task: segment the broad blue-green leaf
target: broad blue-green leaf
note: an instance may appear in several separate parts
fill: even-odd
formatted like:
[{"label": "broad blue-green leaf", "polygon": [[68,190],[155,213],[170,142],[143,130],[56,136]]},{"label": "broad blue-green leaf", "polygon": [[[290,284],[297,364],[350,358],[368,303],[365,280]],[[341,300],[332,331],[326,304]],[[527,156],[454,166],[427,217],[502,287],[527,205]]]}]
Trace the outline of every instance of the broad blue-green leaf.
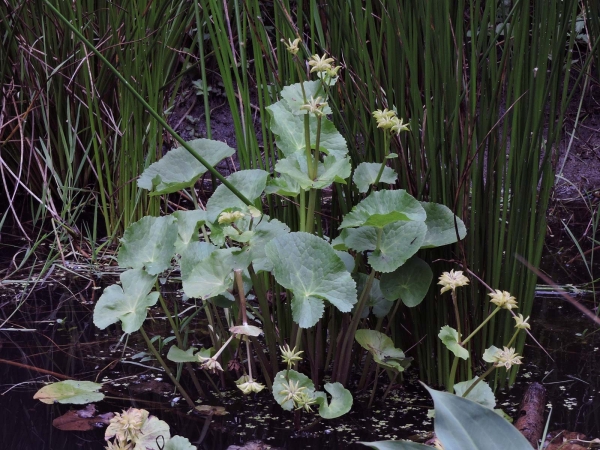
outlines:
[{"label": "broad blue-green leaf", "polygon": [[323,388],[332,395],[331,402],[328,405],[326,393],[320,392],[315,392],[315,398],[319,407],[319,415],[325,419],[333,419],[341,416],[350,411],[353,403],[353,398],[349,390],[345,389],[341,383],[338,382],[334,383],[326,383]]},{"label": "broad blue-green leaf", "polygon": [[493,345],[492,345],[484,351],[483,357],[484,361],[488,362],[489,363],[494,363],[497,361],[495,357],[497,353],[500,349]]},{"label": "broad blue-green leaf", "polygon": [[398,222],[389,224],[384,227],[379,248],[369,255],[368,261],[372,268],[380,273],[392,272],[402,265],[419,250],[427,230],[424,222],[409,221],[411,222]]},{"label": "broad blue-green leaf", "polygon": [[156,276],[151,276],[141,269],[132,269],[121,273],[120,278],[122,286],[114,284],[105,289],[94,309],[93,322],[98,328],[102,329],[121,320],[124,333],[132,333],[139,330],[147,316],[147,309],[157,303],[159,295],[158,291],[149,293],[156,280]]},{"label": "broad blue-green leaf", "polygon": [[377,244],[377,238],[378,228],[370,226],[363,226],[356,228],[349,228],[342,230],[341,237],[343,238],[343,242],[347,247],[359,252],[376,250]]},{"label": "broad blue-green leaf", "polygon": [[164,450],[197,450],[197,447],[191,444],[187,438],[179,436],[174,436],[164,445]]},{"label": "broad blue-green leaf", "polygon": [[248,258],[253,264],[256,271],[262,270],[271,272],[272,268],[270,261],[266,256],[265,251],[265,245],[277,237],[288,234],[290,231],[289,227],[276,219],[271,219],[266,215],[259,220],[258,224],[256,219],[254,220],[253,233],[248,242],[248,246],[243,247],[240,251],[248,254]]},{"label": "broad blue-green leaf", "polygon": [[[429,202],[420,202],[425,210],[427,215],[426,223],[428,231],[421,248],[428,248],[437,247],[457,242],[457,235],[455,225],[455,216],[449,208],[441,204]],[[466,236],[466,228],[463,221],[456,216],[456,225],[458,229],[459,238],[462,239]]]},{"label": "broad blue-green leaf", "polygon": [[231,254],[237,249],[233,248],[227,249],[218,249],[186,271],[185,277],[182,272],[182,284],[184,293],[190,297],[206,299],[225,293],[232,287],[233,283],[234,256]]},{"label": "broad blue-green leaf", "polygon": [[[281,97],[286,101],[288,110],[292,112],[295,115],[303,115],[309,113],[305,110],[299,108],[306,103],[304,100],[302,88],[299,82],[294,84],[285,86],[281,92]],[[319,80],[303,81],[304,93],[308,102],[312,96],[315,99],[320,96],[325,102],[326,94],[322,87],[322,82]],[[325,107],[322,111],[326,114],[332,114],[330,107]]]},{"label": "broad blue-green leaf", "polygon": [[438,336],[441,340],[444,345],[456,356],[466,360],[469,358],[469,354],[467,350],[461,346],[458,342],[458,334],[457,330],[447,325],[442,327]]},{"label": "broad blue-green leaf", "polygon": [[[346,140],[338,130],[333,122],[323,117],[321,121],[320,150],[330,156],[334,156],[337,160],[343,158],[348,154],[348,150]],[[312,116],[310,121],[311,139],[313,146],[316,144],[316,138],[317,120]]]},{"label": "broad blue-green leaf", "polygon": [[422,444],[410,441],[401,440],[397,441],[393,441],[388,441],[363,442],[359,442],[359,443],[377,450],[431,450],[433,447]]},{"label": "broad blue-green leaf", "polygon": [[[305,375],[294,370],[283,370],[276,374],[272,387],[273,395],[277,403],[281,405],[284,410],[290,411],[293,409],[294,403],[292,399],[288,399],[288,380],[293,381],[297,388],[306,388],[302,391],[311,397],[314,397],[314,385],[310,379]],[[286,374],[288,378],[286,380]]]},{"label": "broad blue-green leaf", "polygon": [[[268,173],[262,170],[256,169],[251,170],[244,170],[236,172],[227,177],[228,181],[249,200],[253,202],[260,197],[265,189]],[[207,217],[209,222],[216,222],[219,215],[222,211],[231,208],[235,208],[246,209],[246,205],[224,185],[219,185],[207,203]]]},{"label": "broad blue-green leaf", "polygon": [[[374,183],[381,168],[381,163],[368,163],[364,162],[359,164],[354,172],[353,181],[360,193],[366,193],[371,185]],[[390,167],[385,166],[379,182],[389,184],[394,184],[397,179],[397,174]]]},{"label": "broad blue-green leaf", "polygon": [[271,194],[276,193],[280,195],[293,197],[299,194],[300,190],[300,185],[291,177],[283,174],[276,178],[270,178],[265,189],[265,194]]},{"label": "broad blue-green leaf", "polygon": [[178,233],[178,229],[173,216],[155,217],[147,216],[130,225],[126,230],[121,240],[121,247],[118,254],[118,262],[120,267],[143,268],[151,275],[157,275],[169,267],[175,252],[175,243]]},{"label": "broad blue-green leaf", "polygon": [[101,384],[88,381],[66,380],[47,385],[37,391],[33,398],[47,404],[52,404],[57,402],[63,404],[83,404],[100,401],[104,399],[104,394],[97,391],[103,386]]},{"label": "broad blue-green leaf", "polygon": [[[373,313],[378,319],[386,316],[394,304],[394,302],[387,300],[383,295],[380,288],[380,281],[376,277],[372,283],[370,291],[368,295],[366,306],[363,310],[361,317],[366,318],[369,313],[369,309],[372,308]],[[355,279],[357,282],[357,292],[360,297],[365,287],[368,276],[362,272],[355,275]],[[353,315],[357,306],[356,305],[353,309]]]},{"label": "broad blue-green leaf", "polygon": [[414,255],[411,259],[391,273],[386,273],[382,274],[380,283],[381,291],[387,300],[392,300],[401,299],[403,303],[409,307],[414,307],[421,303],[428,291],[433,278],[433,274],[429,264]]},{"label": "broad blue-green leaf", "polygon": [[443,445],[445,450],[531,450],[531,445],[516,428],[493,411],[476,403],[449,393],[437,391],[427,388],[433,398],[435,407],[435,421],[434,425],[436,435]]},{"label": "broad blue-green leaf", "polygon": [[273,273],[278,283],[293,292],[292,312],[293,318],[303,329],[315,325],[319,318],[314,315],[318,313],[318,305],[323,299],[327,300],[342,312],[349,312],[357,300],[356,286],[344,264],[329,243],[318,237],[307,233],[299,232],[280,236],[274,239],[265,246],[266,255],[273,265]]},{"label": "broad blue-green leaf", "polygon": [[191,270],[200,262],[204,260],[212,253],[219,249],[216,246],[206,242],[190,242],[182,252],[181,255],[180,264],[181,274],[182,278],[189,278]]},{"label": "broad blue-green leaf", "polygon": [[356,330],[355,337],[356,341],[365,349],[371,353],[375,362],[382,366],[394,369],[401,372],[409,366],[412,358],[407,358],[402,350],[395,348],[392,340],[384,334],[375,330],[365,329]]},{"label": "broad blue-green leaf", "polygon": [[349,247],[345,244],[344,239],[347,235],[346,231],[349,229],[345,229],[334,239],[331,242],[332,247],[337,251],[347,251]]},{"label": "broad blue-green leaf", "polygon": [[167,355],[167,359],[173,362],[179,363],[190,362],[200,362],[202,358],[210,358],[214,353],[214,348],[202,348],[196,353],[197,347],[190,347],[185,351],[179,348],[175,345],[171,346]]},{"label": "broad blue-green leaf", "polygon": [[352,227],[365,226],[374,226],[380,228],[391,223],[399,221],[419,221],[423,222],[427,219],[425,211],[418,201],[404,190],[383,190],[373,192],[353,208],[351,212],[345,216],[340,229]]},{"label": "broad blue-green leaf", "polygon": [[346,270],[351,273],[354,269],[355,265],[355,262],[354,257],[345,251],[337,250],[335,250],[336,253],[344,263],[345,267],[346,265]]},{"label": "broad blue-green leaf", "polygon": [[321,189],[331,185],[334,182],[345,184],[345,179],[350,176],[351,168],[350,162],[348,157],[344,157],[338,159],[334,156],[326,156],[323,162],[318,163],[316,179],[312,180],[308,175],[308,171],[306,159],[303,155],[292,155],[288,157],[280,160],[276,164],[275,170],[280,173],[286,175],[295,181],[302,189],[307,190],[312,188],[317,189]]},{"label": "broad blue-green leaf", "polygon": [[189,211],[178,211],[172,214],[177,221],[177,227],[178,233],[175,246],[177,253],[181,254],[191,242],[197,242],[199,229],[206,221],[206,211],[202,210],[191,210]]},{"label": "broad blue-green leaf", "polygon": [[485,407],[493,410],[496,405],[496,400],[492,390],[488,384],[484,381],[478,382],[465,398],[464,394],[469,388],[478,378],[478,376],[470,380],[458,383],[454,385],[454,391],[456,395],[475,402]]},{"label": "broad blue-green leaf", "polygon": [[[179,147],[170,151],[158,161],[149,166],[142,174],[138,180],[138,186],[151,191],[150,196],[175,192],[193,185],[208,169],[197,160],[183,147]],[[196,153],[203,157],[212,167],[223,159],[233,155],[236,151],[222,142],[205,139],[197,139],[187,143],[194,149]]]},{"label": "broad blue-green leaf", "polygon": [[[164,442],[168,442],[170,439],[170,428],[168,424],[154,416],[149,416],[142,426],[138,437],[135,441],[135,445],[132,450],[164,450],[163,446]],[[107,437],[111,426],[109,425],[106,432],[105,437]]]}]

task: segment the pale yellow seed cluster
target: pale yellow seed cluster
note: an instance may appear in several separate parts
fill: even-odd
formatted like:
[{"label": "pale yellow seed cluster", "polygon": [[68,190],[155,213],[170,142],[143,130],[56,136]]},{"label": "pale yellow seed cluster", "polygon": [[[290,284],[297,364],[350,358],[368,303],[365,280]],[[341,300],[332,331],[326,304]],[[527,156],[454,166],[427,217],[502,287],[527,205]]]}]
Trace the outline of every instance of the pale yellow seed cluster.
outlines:
[{"label": "pale yellow seed cluster", "polygon": [[530,318],[529,315],[525,320],[522,314],[517,315],[512,318],[514,319],[516,323],[515,328],[520,329],[529,329],[531,328],[529,323],[528,322]]},{"label": "pale yellow seed cluster", "polygon": [[240,211],[234,211],[230,212],[223,212],[219,215],[218,219],[218,223],[221,224],[227,224],[232,223],[246,216],[245,215],[245,214]]},{"label": "pale yellow seed cluster", "polygon": [[236,386],[242,391],[243,395],[248,395],[253,392],[258,393],[263,390],[265,386],[253,380],[249,380],[248,382],[242,383]]},{"label": "pale yellow seed cluster", "polygon": [[377,110],[372,113],[373,116],[377,122],[379,128],[384,130],[388,130],[393,133],[399,134],[403,131],[409,131],[410,129],[409,124],[403,122],[403,119],[398,118],[396,112],[386,108],[382,110]]},{"label": "pale yellow seed cluster", "polygon": [[287,364],[289,370],[294,364],[294,363],[302,360],[304,358],[300,355],[304,352],[302,351],[297,351],[295,346],[292,350],[289,345],[285,343],[285,345],[279,347],[282,354],[282,358],[283,362]]},{"label": "pale yellow seed cluster", "polygon": [[515,297],[510,294],[509,292],[496,289],[494,293],[488,294],[491,298],[490,302],[504,309],[510,310],[514,308],[518,308],[517,302]]},{"label": "pale yellow seed cluster", "polygon": [[469,279],[465,276],[464,276],[462,271],[456,271],[452,270],[449,272],[443,272],[439,279],[438,285],[442,286],[440,294],[450,290],[454,291],[458,287],[465,286],[469,284]]},{"label": "pale yellow seed cluster", "polygon": [[497,367],[504,367],[509,370],[513,365],[518,365],[522,364],[522,357],[517,354],[514,348],[503,347],[503,350],[497,351],[493,358],[497,361],[493,364]]},{"label": "pale yellow seed cluster", "polygon": [[307,104],[300,106],[300,110],[305,110],[317,116],[323,116],[324,114],[323,109],[329,104],[320,97],[317,97],[316,99],[311,96]]},{"label": "pale yellow seed cluster", "polygon": [[281,43],[282,41],[286,47],[287,51],[293,55],[297,54],[299,50],[298,46],[301,41],[301,38],[297,38],[293,41],[289,38],[287,43],[284,39],[281,39]]}]

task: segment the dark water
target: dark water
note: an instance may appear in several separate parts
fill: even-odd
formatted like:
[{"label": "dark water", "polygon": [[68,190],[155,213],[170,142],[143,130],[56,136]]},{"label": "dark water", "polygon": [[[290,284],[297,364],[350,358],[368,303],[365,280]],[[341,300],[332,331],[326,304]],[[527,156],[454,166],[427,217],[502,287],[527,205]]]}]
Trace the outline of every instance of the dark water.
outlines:
[{"label": "dark water", "polygon": [[[394,390],[384,404],[376,402],[370,412],[366,408],[369,392],[355,393],[355,406],[352,412],[340,419],[313,423],[315,415],[304,415],[301,422],[306,431],[294,432],[293,414],[283,411],[266,390],[252,397],[244,397],[237,391],[225,391],[223,399],[211,398],[206,403],[225,405],[228,415],[212,418],[205,434],[206,417],[187,413],[187,405],[169,388],[164,373],[152,367],[153,361],[132,360],[134,354],[145,349],[136,334],[130,337],[124,359],[120,359],[124,347],[114,348],[120,336],[112,326],[108,333],[95,328],[90,314],[100,292],[89,280],[79,278],[74,281],[64,279],[38,286],[24,299],[20,286],[7,284],[0,287],[0,325],[14,309],[15,300],[24,300],[20,309],[0,332],[0,358],[26,365],[19,367],[0,362],[0,448],[28,450],[102,449],[104,429],[85,432],[60,431],[52,426],[52,421],[77,405],[47,405],[31,398],[44,382],[58,380],[33,368],[41,369],[79,379],[102,381],[119,380],[105,386],[104,393],[117,399],[107,399],[97,404],[99,412],[117,412],[130,406],[146,409],[171,425],[171,433],[185,436],[200,449],[224,449],[233,444],[239,445],[252,440],[260,440],[272,446],[290,449],[325,448],[367,448],[352,442],[406,438],[432,430],[432,423],[426,416],[431,404],[425,391],[416,384],[416,375],[409,372],[404,383]],[[528,362],[521,371],[517,385],[506,392],[498,392],[499,404],[509,414],[514,413],[525,387],[532,381],[542,382],[548,390],[549,403],[553,408],[551,429],[568,429],[596,437],[600,435],[600,332],[594,332],[594,325],[570,305],[557,298],[539,298],[535,303],[533,331],[549,356],[530,341],[525,354]],[[152,326],[159,329],[165,326],[159,318]],[[387,379],[381,378],[380,389],[387,387]],[[15,331],[23,326],[34,331]]]}]

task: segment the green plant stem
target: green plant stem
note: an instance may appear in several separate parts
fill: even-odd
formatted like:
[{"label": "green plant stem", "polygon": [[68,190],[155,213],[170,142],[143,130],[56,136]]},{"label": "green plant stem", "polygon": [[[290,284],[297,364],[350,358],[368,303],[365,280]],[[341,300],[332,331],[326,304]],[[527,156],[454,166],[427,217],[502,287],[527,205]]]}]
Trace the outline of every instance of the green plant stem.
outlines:
[{"label": "green plant stem", "polygon": [[462,346],[463,345],[469,342],[486,324],[501,308],[502,307],[496,307],[496,309],[490,313],[478,327],[462,342]]},{"label": "green plant stem", "polygon": [[247,320],[246,300],[244,291],[244,287],[242,275],[242,270],[237,268],[234,272],[234,276],[238,293],[240,303],[240,307],[242,318],[242,323],[245,327],[248,323]]},{"label": "green plant stem", "polygon": [[186,401],[191,408],[194,409],[196,405],[185,389],[181,385],[174,375],[172,373],[158,352],[153,345],[146,333],[143,327],[141,327],[140,332],[145,341],[148,348],[153,355],[157,360],[171,380],[175,385]]},{"label": "green plant stem", "polygon": [[306,195],[305,197],[306,191],[302,190],[301,188],[299,195],[299,205],[300,227],[300,231],[306,232]]},{"label": "green plant stem", "polygon": [[310,189],[309,196],[308,207],[306,211],[306,232],[312,234],[314,230],[315,218],[315,213],[314,215],[315,207],[316,203],[317,189]]},{"label": "green plant stem", "polygon": [[229,182],[185,141],[146,101],[102,54],[92,43],[88,41],[78,29],[72,24],[51,4],[49,0],[44,0],[47,7],[53,11],[57,16],[77,37],[82,42],[90,49],[123,84],[123,85],[144,107],[151,116],[167,131],[171,134],[173,138],[207,169],[216,178],[220,181],[235,195],[248,206],[252,206],[254,204],[249,200]]},{"label": "green plant stem", "polygon": [[371,393],[368,404],[367,409],[371,409],[372,404],[374,400],[375,395],[378,383],[379,374],[380,366],[378,365],[376,366],[374,384]]},{"label": "green plant stem", "polygon": [[510,348],[512,344],[513,344],[516,339],[518,335],[520,330],[518,329],[517,329],[510,340],[506,346],[509,348]]},{"label": "green plant stem", "polygon": [[374,182],[373,181],[372,189],[375,191],[380,180],[384,170],[387,163],[387,157],[389,154],[389,131],[385,130],[384,133],[384,157],[382,163],[376,178]]},{"label": "green plant stem", "polygon": [[454,309],[456,321],[458,338],[458,344],[461,345],[461,330],[460,315],[458,307],[457,297],[456,294],[455,289],[452,289],[451,293]]},{"label": "green plant stem", "polygon": [[451,368],[451,369],[447,382],[446,390],[452,393],[456,374],[458,365],[458,360],[460,359],[456,356],[454,356],[453,362]]},{"label": "green plant stem", "polygon": [[394,375],[390,381],[390,382],[383,395],[382,400],[384,403],[397,377],[400,372],[396,371],[395,371]]},{"label": "green plant stem", "polygon": [[486,372],[479,377],[477,379],[474,383],[469,386],[469,387],[462,396],[464,398],[468,397],[467,396],[481,380],[485,379],[496,367],[493,364],[491,367],[486,370]]}]

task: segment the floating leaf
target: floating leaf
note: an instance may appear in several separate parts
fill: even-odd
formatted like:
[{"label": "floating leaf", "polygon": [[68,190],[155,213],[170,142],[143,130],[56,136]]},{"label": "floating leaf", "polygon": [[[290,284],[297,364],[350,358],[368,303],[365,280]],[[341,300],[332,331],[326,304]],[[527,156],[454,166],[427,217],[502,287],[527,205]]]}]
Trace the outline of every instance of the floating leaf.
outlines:
[{"label": "floating leaf", "polygon": [[428,291],[433,278],[433,274],[429,264],[414,255],[404,264],[391,273],[383,273],[380,281],[381,291],[387,300],[395,300],[400,298],[404,304],[410,307],[416,306],[422,302]]},{"label": "floating leaf", "polygon": [[171,216],[157,217],[145,216],[140,220],[130,225],[124,232],[118,256],[119,267],[130,267],[136,269],[145,268],[149,275],[156,275],[169,268],[175,252],[175,244],[178,234],[178,230],[175,217]]},{"label": "floating leaf", "polygon": [[262,330],[259,328],[255,326],[249,325],[241,325],[237,326],[232,326],[229,330],[232,334],[236,334],[256,337],[262,334]]},{"label": "floating leaf", "polygon": [[349,312],[357,300],[356,286],[343,262],[328,243],[319,237],[306,233],[298,232],[277,237],[265,246],[266,255],[273,265],[273,273],[277,282],[282,286],[292,291],[294,295],[292,303],[292,315],[295,321],[303,328],[308,328],[316,324],[323,310],[322,300],[327,300],[342,312]]},{"label": "floating leaf", "polygon": [[294,403],[292,399],[288,397],[288,381],[286,380],[286,376],[294,385],[297,389],[304,388],[306,389],[301,390],[311,397],[314,397],[314,385],[310,379],[305,375],[294,370],[283,370],[276,374],[272,387],[273,395],[277,403],[281,405],[284,410],[290,411],[293,409]]},{"label": "floating leaf", "polygon": [[399,221],[419,221],[423,222],[427,219],[425,211],[418,201],[404,190],[384,190],[382,191],[376,191],[372,193],[353,208],[351,212],[345,216],[339,229],[361,226],[372,226],[380,228],[391,223]]},{"label": "floating leaf", "polygon": [[[426,222],[427,228],[427,234],[421,248],[432,248],[454,243],[465,237],[467,232],[464,223],[460,218],[456,217],[450,209],[444,205],[430,202],[421,202],[422,207],[425,209],[427,216]],[[457,228],[458,230],[459,239],[457,239]],[[456,219],[456,227],[455,224],[455,217]]]},{"label": "floating leaf", "polygon": [[504,450],[508,449],[515,450],[531,450],[531,445],[516,428],[493,411],[476,403],[449,393],[437,391],[427,388],[434,401],[435,409],[435,421],[434,425],[436,435],[443,445],[445,450]]},{"label": "floating leaf", "polygon": [[125,333],[132,333],[139,330],[147,316],[147,309],[157,303],[159,295],[158,291],[149,293],[156,280],[156,276],[148,275],[143,269],[132,269],[121,273],[120,278],[122,286],[114,284],[105,289],[94,309],[93,322],[98,328],[103,329],[120,320],[122,324],[122,328]]},{"label": "floating leaf", "polygon": [[[260,197],[265,189],[268,173],[262,170],[256,169],[251,170],[243,170],[232,174],[226,179],[249,200],[253,202]],[[239,208],[245,211],[246,205],[224,185],[219,185],[207,203],[207,215],[209,222],[216,222],[221,212],[227,209]]]},{"label": "floating leaf", "polygon": [[402,350],[395,348],[392,340],[384,334],[375,330],[365,329],[356,330],[355,337],[356,341],[365,349],[371,353],[375,362],[382,366],[394,369],[401,372],[409,366],[412,358],[407,358]]},{"label": "floating leaf", "polygon": [[466,360],[469,358],[469,352],[458,343],[458,339],[459,339],[457,330],[447,325],[442,327],[440,332],[438,335],[444,345],[456,356]]},{"label": "floating leaf", "polygon": [[320,392],[315,392],[315,398],[319,406],[319,415],[325,419],[333,419],[341,416],[350,411],[353,403],[353,398],[349,390],[345,389],[341,383],[338,382],[334,383],[326,383],[323,388],[332,395],[331,402],[328,405],[326,393]]},{"label": "floating leaf", "polygon": [[[381,163],[369,163],[363,162],[357,166],[354,173],[353,180],[354,183],[357,187],[360,193],[366,193],[371,185],[373,185],[381,168]],[[397,175],[394,170],[387,166],[385,166],[379,182],[389,184],[394,184],[397,179]]]},{"label": "floating leaf", "polygon": [[180,436],[174,436],[164,445],[164,450],[197,450],[196,446],[192,445],[188,439]]},{"label": "floating leaf", "polygon": [[[208,169],[202,164],[183,147],[179,147],[170,151],[158,161],[149,166],[142,174],[138,180],[138,186],[151,191],[150,195],[156,195],[176,192],[193,185]],[[205,159],[212,167],[222,160],[233,155],[236,151],[222,142],[205,139],[197,139],[188,142],[194,151]]]},{"label": "floating leaf", "polygon": [[115,416],[112,412],[96,415],[96,408],[94,404],[90,404],[81,410],[70,410],[53,420],[52,425],[56,428],[63,431],[89,431],[95,429],[101,425],[101,424],[108,425],[111,418]]},{"label": "floating leaf", "polygon": [[496,405],[496,400],[492,390],[486,382],[482,381],[478,382],[465,398],[464,393],[469,389],[471,385],[477,381],[478,377],[476,377],[470,380],[458,383],[454,385],[454,391],[456,395],[475,402],[489,409],[494,409]]},{"label": "floating leaf", "polygon": [[97,392],[102,386],[102,384],[86,381],[66,380],[47,385],[37,391],[33,398],[47,404],[52,404],[57,402],[63,404],[83,404],[100,401],[104,399],[104,393]]},{"label": "floating leaf", "polygon": [[170,428],[168,424],[154,416],[149,416],[142,426],[138,439],[135,440],[135,445],[132,450],[163,450],[163,444],[169,441],[170,437]]}]

